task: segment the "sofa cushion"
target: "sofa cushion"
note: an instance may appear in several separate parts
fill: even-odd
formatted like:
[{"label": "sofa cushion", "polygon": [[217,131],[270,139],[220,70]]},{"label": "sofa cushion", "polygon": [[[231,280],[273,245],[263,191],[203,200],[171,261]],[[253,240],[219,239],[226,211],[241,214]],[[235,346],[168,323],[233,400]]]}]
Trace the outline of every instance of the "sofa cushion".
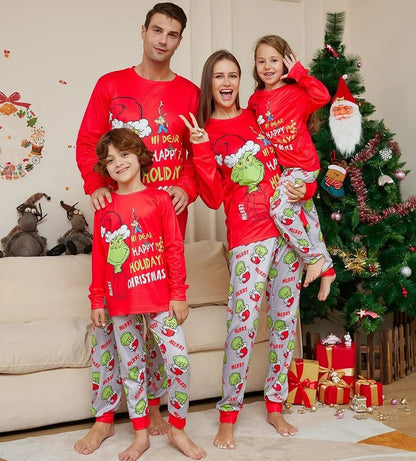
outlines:
[{"label": "sofa cushion", "polygon": [[[186,341],[188,353],[203,351],[223,350],[226,337],[226,313],[227,307],[223,305],[208,305],[191,310],[187,319],[183,325]],[[259,322],[256,339],[256,343],[268,340],[268,332],[265,309],[261,309],[259,316]]]},{"label": "sofa cushion", "polygon": [[187,293],[188,303],[190,307],[195,307],[213,304],[227,304],[229,283],[230,276],[228,267],[226,246],[221,242],[204,240],[185,244],[185,254],[187,274],[187,282],[189,286]]},{"label": "sofa cushion", "polygon": [[88,319],[80,317],[61,317],[24,322],[6,323],[0,324],[0,373],[15,374],[20,374],[64,367],[87,367],[90,363],[90,356],[91,342],[90,337],[91,323]]}]

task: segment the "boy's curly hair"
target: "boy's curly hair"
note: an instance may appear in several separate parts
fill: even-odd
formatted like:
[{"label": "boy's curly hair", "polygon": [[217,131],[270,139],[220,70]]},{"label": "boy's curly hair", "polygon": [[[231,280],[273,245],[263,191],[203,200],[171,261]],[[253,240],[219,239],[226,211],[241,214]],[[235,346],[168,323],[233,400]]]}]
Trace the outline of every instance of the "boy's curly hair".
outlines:
[{"label": "boy's curly hair", "polygon": [[116,128],[109,131],[102,136],[98,142],[96,147],[97,161],[92,170],[106,177],[110,176],[107,170],[107,163],[108,149],[109,145],[113,145],[117,150],[131,153],[137,156],[139,161],[140,166],[141,178],[148,172],[153,163],[153,153],[147,149],[145,144],[138,134],[131,129],[127,128]]}]

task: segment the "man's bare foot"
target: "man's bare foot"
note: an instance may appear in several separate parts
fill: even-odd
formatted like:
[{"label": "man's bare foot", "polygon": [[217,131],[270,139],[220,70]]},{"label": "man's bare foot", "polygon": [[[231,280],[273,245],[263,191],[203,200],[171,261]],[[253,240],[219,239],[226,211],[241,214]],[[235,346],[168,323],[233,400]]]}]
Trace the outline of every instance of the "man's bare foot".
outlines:
[{"label": "man's bare foot", "polygon": [[135,431],[135,437],[132,444],[124,451],[119,454],[119,461],[135,461],[150,447],[149,436],[147,429],[142,429],[144,430],[139,430]]},{"label": "man's bare foot", "polygon": [[187,435],[183,429],[179,429],[169,425],[168,436],[171,443],[175,446],[186,456],[192,459],[196,459],[198,460],[206,457],[207,455],[205,451],[200,447],[194,444],[194,443]]},{"label": "man's bare foot", "polygon": [[234,424],[230,423],[221,423],[216,436],[214,440],[214,445],[219,448],[223,449],[227,449],[234,450],[235,448],[235,443],[233,434]]},{"label": "man's bare foot", "polygon": [[322,276],[321,279],[320,288],[317,297],[317,299],[321,301],[325,301],[330,293],[330,288],[332,283],[336,278],[336,274],[329,276]]},{"label": "man's bare foot", "polygon": [[298,429],[290,424],[285,420],[280,412],[272,412],[268,413],[267,420],[268,423],[275,427],[276,431],[283,437],[287,437],[296,435],[298,433]]},{"label": "man's bare foot", "polygon": [[314,264],[308,264],[307,267],[305,278],[303,285],[305,287],[306,287],[317,278],[320,276],[322,268],[325,262],[325,258],[321,256]]},{"label": "man's bare foot", "polygon": [[150,424],[147,429],[149,434],[154,436],[167,434],[169,429],[169,425],[167,421],[165,421],[160,412],[160,406],[150,405],[148,406],[149,412]]},{"label": "man's bare foot", "polygon": [[75,443],[74,448],[76,452],[82,454],[87,455],[92,453],[99,448],[101,444],[105,439],[110,437],[114,435],[114,425],[111,423],[98,422],[97,420],[89,431],[86,436],[79,440]]}]

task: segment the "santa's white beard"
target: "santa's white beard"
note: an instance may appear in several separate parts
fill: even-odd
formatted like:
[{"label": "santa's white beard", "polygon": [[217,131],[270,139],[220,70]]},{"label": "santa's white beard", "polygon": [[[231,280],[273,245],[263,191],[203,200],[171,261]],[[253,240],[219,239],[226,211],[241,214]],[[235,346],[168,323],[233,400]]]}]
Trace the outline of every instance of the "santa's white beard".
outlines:
[{"label": "santa's white beard", "polygon": [[336,120],[332,114],[329,116],[329,125],[333,139],[337,148],[342,155],[347,158],[351,156],[355,151],[355,146],[360,143],[362,133],[361,116],[358,110],[354,110],[352,117]]}]

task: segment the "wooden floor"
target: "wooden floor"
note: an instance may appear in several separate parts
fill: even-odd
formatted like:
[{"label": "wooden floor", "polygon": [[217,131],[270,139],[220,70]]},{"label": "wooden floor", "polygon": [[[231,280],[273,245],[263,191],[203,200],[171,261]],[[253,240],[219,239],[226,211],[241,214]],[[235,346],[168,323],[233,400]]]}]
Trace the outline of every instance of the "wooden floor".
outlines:
[{"label": "wooden floor", "polygon": [[[404,378],[389,385],[385,385],[383,389],[385,398],[384,405],[375,409],[371,417],[378,420],[382,417],[387,419],[382,420],[383,423],[397,430],[413,437],[416,437],[416,373],[415,373]],[[39,436],[58,433],[68,431],[73,431],[87,429],[91,427],[93,423],[93,419],[85,421],[51,426],[44,428],[22,431],[13,432],[0,435],[0,442],[21,439],[30,436]],[[215,408],[216,399],[191,403],[189,411],[200,411]],[[257,393],[248,394],[245,399],[246,403],[263,400],[263,394],[261,392]],[[404,404],[392,405],[391,402],[394,398],[399,401],[406,398],[410,412],[404,412]],[[116,424],[124,423],[128,421],[127,415],[116,415]],[[166,415],[166,410],[163,410],[162,414]]]}]

